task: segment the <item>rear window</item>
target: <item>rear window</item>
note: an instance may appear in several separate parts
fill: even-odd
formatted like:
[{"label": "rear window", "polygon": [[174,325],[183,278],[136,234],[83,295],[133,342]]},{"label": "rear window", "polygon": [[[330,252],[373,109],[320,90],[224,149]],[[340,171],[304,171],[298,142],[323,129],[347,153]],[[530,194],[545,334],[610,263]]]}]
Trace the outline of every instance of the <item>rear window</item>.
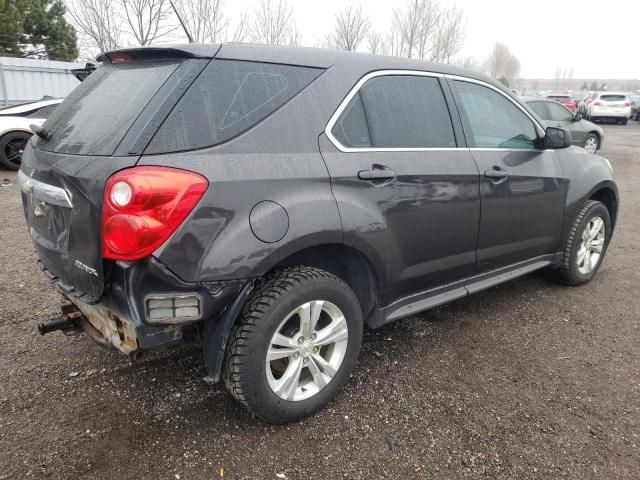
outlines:
[{"label": "rear window", "polygon": [[118,145],[137,117],[153,96],[180,64],[182,60],[172,59],[170,60],[149,60],[126,64],[106,64],[95,71],[70,94],[65,101],[53,111],[44,126],[53,134],[48,141],[38,139],[37,148],[58,153],[92,155],[112,155]]},{"label": "rear window", "polygon": [[626,101],[627,99],[626,95],[607,94],[609,95],[601,95],[599,99],[605,101],[615,101],[617,102],[622,101]]},{"label": "rear window", "polygon": [[571,97],[567,96],[549,96],[546,98],[557,101],[561,103],[565,102],[569,102],[572,101]]},{"label": "rear window", "polygon": [[150,143],[145,153],[162,153],[203,148],[224,142],[240,134],[255,125],[287,102],[316,78],[324,70],[316,68],[233,60],[213,60],[203,71],[170,113]]}]

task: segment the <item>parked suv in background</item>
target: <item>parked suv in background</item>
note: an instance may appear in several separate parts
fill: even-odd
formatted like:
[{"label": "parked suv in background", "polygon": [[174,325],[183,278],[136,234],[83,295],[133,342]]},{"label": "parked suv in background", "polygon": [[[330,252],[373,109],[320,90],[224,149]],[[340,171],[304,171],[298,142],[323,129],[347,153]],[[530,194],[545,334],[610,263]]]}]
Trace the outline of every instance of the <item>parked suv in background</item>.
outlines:
[{"label": "parked suv in background", "polygon": [[592,121],[599,120],[611,120],[624,125],[626,124],[631,115],[631,103],[626,94],[613,92],[600,92],[592,99],[587,108],[587,118]]},{"label": "parked suv in background", "polygon": [[582,147],[590,153],[594,153],[601,148],[604,138],[604,132],[602,128],[593,123],[583,119],[580,114],[575,114],[570,111],[563,105],[553,100],[538,98],[522,98],[527,104],[547,125],[565,128],[571,132],[572,140],[573,144]]},{"label": "parked suv in background", "polygon": [[364,326],[374,328],[545,267],[566,283],[577,286],[592,279],[601,264],[616,223],[618,196],[609,161],[571,146],[571,134],[562,128],[543,127],[530,110],[499,84],[472,71],[415,60],[313,49],[229,44],[193,45],[123,50],[101,55],[103,65],[90,75],[53,114],[26,149],[19,177],[26,219],[42,267],[65,298],[60,319],[40,325],[41,332],[84,330],[92,339],[134,356],[190,338],[201,340],[210,382],[222,376],[231,394],[257,417],[273,422],[293,421],[316,411],[332,399],[348,379],[358,356]]}]

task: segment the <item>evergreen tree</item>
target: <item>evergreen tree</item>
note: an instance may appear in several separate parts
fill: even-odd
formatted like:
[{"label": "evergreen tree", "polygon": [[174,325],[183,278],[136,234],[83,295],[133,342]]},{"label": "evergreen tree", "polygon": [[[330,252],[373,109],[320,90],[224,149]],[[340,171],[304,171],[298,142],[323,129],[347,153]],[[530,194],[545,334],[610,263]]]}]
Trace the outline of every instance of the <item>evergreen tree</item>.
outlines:
[{"label": "evergreen tree", "polygon": [[580,89],[583,90],[587,90],[589,89],[588,85],[586,81],[584,81]]},{"label": "evergreen tree", "polygon": [[598,90],[598,83],[597,85],[596,81],[592,81],[590,85],[590,90],[594,91]]},{"label": "evergreen tree", "polygon": [[8,0],[0,0],[0,55],[9,56],[20,56],[21,52],[19,41],[23,33],[23,20],[19,10],[13,1]]},{"label": "evergreen tree", "polygon": [[56,60],[71,61],[76,59],[78,55],[77,39],[75,29],[63,18],[66,11],[63,0],[0,0],[0,54]]}]

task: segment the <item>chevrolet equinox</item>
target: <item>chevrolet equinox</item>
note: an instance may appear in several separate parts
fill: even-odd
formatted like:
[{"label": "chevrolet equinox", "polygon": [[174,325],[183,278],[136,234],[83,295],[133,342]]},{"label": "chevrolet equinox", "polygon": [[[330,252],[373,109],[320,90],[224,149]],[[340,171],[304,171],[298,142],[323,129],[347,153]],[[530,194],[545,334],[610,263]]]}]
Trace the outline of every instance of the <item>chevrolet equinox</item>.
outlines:
[{"label": "chevrolet equinox", "polygon": [[300,419],[326,405],[347,381],[357,359],[364,327],[374,328],[543,268],[574,287],[592,279],[602,262],[615,225],[619,198],[609,160],[573,146],[569,131],[546,126],[530,108],[493,80],[467,70],[415,60],[313,49],[236,44],[190,45],[117,50],[100,55],[101,66],[68,96],[31,139],[24,152],[19,178],[26,221],[43,270],[63,296],[61,316],[39,325],[40,332],[84,333],[96,341],[137,358],[144,352],[190,339],[201,342],[209,382],[223,380],[231,394],[256,417],[278,423]]}]

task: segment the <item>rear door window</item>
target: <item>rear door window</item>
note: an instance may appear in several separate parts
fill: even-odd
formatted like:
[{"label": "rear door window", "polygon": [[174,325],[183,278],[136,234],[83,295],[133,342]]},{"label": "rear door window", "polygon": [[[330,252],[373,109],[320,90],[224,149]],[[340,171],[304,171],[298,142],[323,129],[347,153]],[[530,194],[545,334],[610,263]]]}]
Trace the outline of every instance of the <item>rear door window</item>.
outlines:
[{"label": "rear door window", "polygon": [[465,123],[476,148],[493,148],[534,149],[537,138],[537,132],[533,121],[515,104],[504,95],[490,88],[475,83],[455,80],[453,84],[461,101],[462,113],[466,120]]},{"label": "rear door window", "polygon": [[528,103],[529,107],[543,120],[550,120],[550,116],[545,104],[545,102],[541,101],[533,101]]},{"label": "rear door window", "polygon": [[225,60],[212,60],[170,113],[146,149],[145,153],[162,153],[203,148],[224,142],[244,132],[278,109],[315,79],[324,70],[316,68],[245,61]]},{"label": "rear door window", "polygon": [[456,143],[449,111],[438,79],[434,77],[409,75],[388,75],[374,78],[366,82],[352,99],[332,129],[332,135],[344,146],[350,148],[439,148],[455,147]]},{"label": "rear door window", "polygon": [[48,141],[39,139],[36,146],[40,149],[60,153],[90,155],[112,155],[118,145],[135,120],[153,96],[180,64],[181,60],[172,59],[168,60],[149,60],[123,64],[106,64],[100,67],[75,89],[51,114],[44,126],[53,134]]},{"label": "rear door window", "polygon": [[547,107],[550,113],[550,120],[564,122],[571,122],[574,118],[572,113],[566,108],[560,104],[553,102],[548,102]]}]

